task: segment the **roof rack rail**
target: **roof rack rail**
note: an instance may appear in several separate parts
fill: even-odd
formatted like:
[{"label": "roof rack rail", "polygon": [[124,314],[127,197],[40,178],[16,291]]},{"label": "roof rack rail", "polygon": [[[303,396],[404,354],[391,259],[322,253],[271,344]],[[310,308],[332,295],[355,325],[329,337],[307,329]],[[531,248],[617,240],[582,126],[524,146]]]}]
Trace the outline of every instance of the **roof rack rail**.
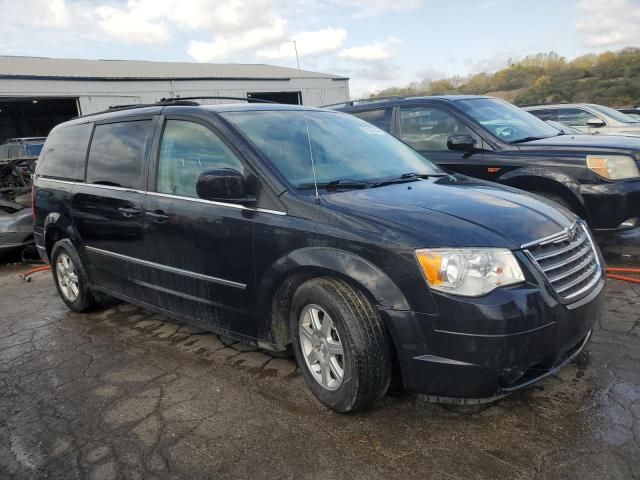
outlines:
[{"label": "roof rack rail", "polygon": [[536,106],[547,106],[554,105],[569,104],[569,102],[564,101],[560,101],[558,102],[540,102],[536,103],[518,104],[517,106],[521,108],[525,107]]},{"label": "roof rack rail", "polygon": [[201,104],[193,100],[206,100],[210,99],[231,100],[235,100],[259,103],[267,103],[274,104],[279,102],[251,98],[228,96],[201,96],[197,97],[193,97],[179,97],[163,98],[155,103],[118,105],[110,106],[105,110],[82,115],[74,118],[82,118],[96,115],[104,113],[121,111],[148,107],[167,106],[171,105],[176,106],[197,106]]},{"label": "roof rack rail", "polygon": [[352,100],[345,102],[341,102],[333,104],[324,105],[320,108],[338,107],[347,106],[354,106],[359,104],[368,103],[372,103],[381,101],[403,99],[408,98],[404,96],[386,96],[384,97],[371,97],[367,99],[362,99]]},{"label": "roof rack rail", "polygon": [[[184,101],[216,99],[227,100],[236,100],[249,102],[262,103],[268,103],[273,104],[278,102],[267,100],[258,99],[246,97],[224,96],[194,96],[190,97],[182,97],[164,98],[160,100],[157,104],[174,104],[178,102]],[[198,104],[194,102],[194,104]]]}]

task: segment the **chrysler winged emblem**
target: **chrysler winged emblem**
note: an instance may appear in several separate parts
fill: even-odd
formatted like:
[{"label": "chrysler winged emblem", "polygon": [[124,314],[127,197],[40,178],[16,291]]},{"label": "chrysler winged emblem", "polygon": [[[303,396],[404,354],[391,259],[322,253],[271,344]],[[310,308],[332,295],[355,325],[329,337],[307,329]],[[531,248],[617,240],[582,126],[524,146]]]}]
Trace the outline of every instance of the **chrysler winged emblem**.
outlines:
[{"label": "chrysler winged emblem", "polygon": [[573,242],[575,240],[577,232],[577,226],[574,224],[573,226],[569,227],[566,228],[565,231],[567,239],[569,242]]}]

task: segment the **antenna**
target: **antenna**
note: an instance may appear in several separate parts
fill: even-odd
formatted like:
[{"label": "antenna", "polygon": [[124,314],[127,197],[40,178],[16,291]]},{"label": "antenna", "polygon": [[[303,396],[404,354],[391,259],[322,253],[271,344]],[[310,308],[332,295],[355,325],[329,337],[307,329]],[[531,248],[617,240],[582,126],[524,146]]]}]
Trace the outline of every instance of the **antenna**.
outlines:
[{"label": "antenna", "polygon": [[[319,199],[319,195],[317,183],[315,165],[311,141],[310,134],[309,124],[306,110],[303,110],[303,113],[305,121],[307,137],[311,163],[314,183],[316,201],[320,200]],[[296,58],[298,72],[301,76],[301,72],[298,53],[296,40],[294,38],[293,42]]]},{"label": "antenna", "polygon": [[299,72],[300,74],[300,66],[298,53],[296,40],[294,39],[293,41],[296,58],[297,66]]}]

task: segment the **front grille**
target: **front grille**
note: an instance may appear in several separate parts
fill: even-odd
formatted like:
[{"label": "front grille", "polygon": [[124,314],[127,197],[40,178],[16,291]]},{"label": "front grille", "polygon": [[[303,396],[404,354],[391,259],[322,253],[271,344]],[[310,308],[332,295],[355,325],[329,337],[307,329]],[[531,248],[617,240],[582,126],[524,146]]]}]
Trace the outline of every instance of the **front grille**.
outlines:
[{"label": "front grille", "polygon": [[570,228],[558,234],[540,241],[522,247],[544,274],[558,296],[565,300],[572,300],[585,295],[597,284],[601,276],[601,269],[595,247],[583,223],[576,223]]}]

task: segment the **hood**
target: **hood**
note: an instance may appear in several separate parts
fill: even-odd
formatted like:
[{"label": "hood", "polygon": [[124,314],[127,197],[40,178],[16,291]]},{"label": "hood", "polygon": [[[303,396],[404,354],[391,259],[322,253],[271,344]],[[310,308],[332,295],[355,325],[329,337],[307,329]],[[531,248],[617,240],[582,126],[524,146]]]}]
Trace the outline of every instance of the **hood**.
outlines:
[{"label": "hood", "polygon": [[[343,211],[375,218],[414,231],[423,241],[422,247],[503,246],[508,243],[510,249],[518,248],[522,245],[557,233],[575,222],[575,215],[541,198],[522,191],[458,175],[449,176],[362,190],[355,190],[324,195],[323,199],[331,206]],[[487,243],[489,238],[501,237],[500,245]],[[452,216],[458,222],[450,222]]]},{"label": "hood", "polygon": [[[565,147],[573,149],[582,147],[586,149],[602,148],[605,149],[616,148],[630,150],[634,150],[640,153],[640,137],[617,135],[577,135],[565,134],[519,144],[517,145],[522,149],[526,149],[529,147]],[[640,128],[637,132],[640,133]]]}]

